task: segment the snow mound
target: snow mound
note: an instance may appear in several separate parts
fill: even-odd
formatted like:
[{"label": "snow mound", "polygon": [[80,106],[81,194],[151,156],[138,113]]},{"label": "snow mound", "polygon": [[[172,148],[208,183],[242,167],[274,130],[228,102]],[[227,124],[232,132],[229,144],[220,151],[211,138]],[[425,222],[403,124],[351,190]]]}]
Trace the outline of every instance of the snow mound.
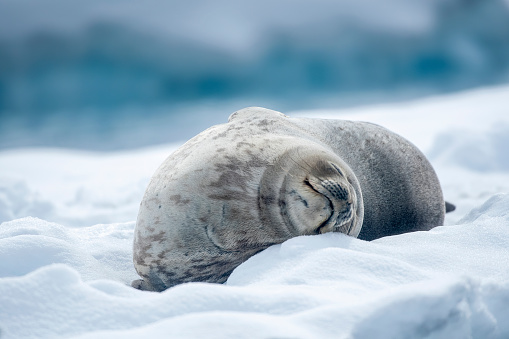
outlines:
[{"label": "snow mound", "polygon": [[125,285],[135,276],[130,257],[133,223],[105,225],[74,229],[32,218],[26,218],[4,223],[0,227],[0,260],[3,276],[0,280],[0,324],[2,338],[68,337],[78,335],[82,338],[137,338],[141,336],[190,338],[207,336],[212,338],[229,337],[370,338],[374,337],[401,338],[503,338],[509,336],[509,324],[505,321],[509,316],[509,253],[506,246],[509,240],[509,195],[499,195],[491,199],[461,225],[438,227],[428,232],[418,232],[383,238],[369,242],[334,233],[294,238],[259,253],[238,267],[224,285],[199,283],[182,284],[161,293],[138,291]]},{"label": "snow mound", "polygon": [[429,153],[429,158],[437,164],[452,165],[482,172],[498,171],[505,172],[509,172],[509,133],[509,123],[505,122],[499,122],[488,131],[484,132],[477,132],[466,130],[458,130],[446,132],[441,134],[436,137],[434,145]]},{"label": "snow mound", "polygon": [[488,199],[483,205],[479,207],[474,209],[463,218],[460,221],[460,223],[471,223],[475,222],[479,220],[485,220],[495,218],[499,219],[502,218],[506,219],[509,218],[509,209],[507,205],[502,202],[509,200],[508,195],[506,194],[497,194]]},{"label": "snow mound", "polygon": [[30,217],[2,223],[0,229],[0,278],[24,275],[40,267],[56,263],[62,263],[71,266],[79,272],[84,279],[88,280],[93,279],[106,278],[127,283],[136,277],[132,267],[132,245],[134,222],[119,224],[98,225],[81,228],[71,228]]},{"label": "snow mound", "polygon": [[49,216],[52,212],[54,207],[51,202],[43,199],[36,193],[30,190],[25,181],[21,180],[0,178],[0,222],[20,218],[29,215],[37,215],[43,218]]},{"label": "snow mound", "polygon": [[31,216],[65,225],[77,227],[103,223],[126,222],[135,220],[139,204],[151,176],[162,161],[177,148],[177,145],[166,145],[127,152],[119,152],[112,154],[96,153],[57,149],[25,149],[0,152],[0,222]]}]

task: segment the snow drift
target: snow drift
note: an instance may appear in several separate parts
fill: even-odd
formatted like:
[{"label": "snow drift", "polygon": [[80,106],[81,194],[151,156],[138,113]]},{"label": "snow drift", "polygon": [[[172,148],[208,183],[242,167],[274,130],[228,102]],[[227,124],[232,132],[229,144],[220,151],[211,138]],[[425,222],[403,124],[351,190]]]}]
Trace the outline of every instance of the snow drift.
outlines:
[{"label": "snow drift", "polygon": [[[0,235],[2,244],[0,294],[2,334],[7,338],[36,337],[68,337],[89,332],[82,337],[135,338],[140,336],[211,337],[260,337],[339,338],[343,337],[370,338],[374,336],[390,338],[503,338],[509,335],[507,322],[509,297],[509,253],[506,247],[509,237],[509,195],[500,195],[493,198],[480,208],[483,218],[474,213],[460,225],[438,227],[431,231],[400,235],[367,242],[336,233],[295,238],[271,247],[250,259],[235,270],[225,285],[190,283],[172,288],[160,294],[135,290],[125,285],[133,278],[129,252],[134,223],[86,227],[77,232],[57,225],[30,218],[4,223]],[[51,262],[62,262],[66,264],[47,265]]]}]

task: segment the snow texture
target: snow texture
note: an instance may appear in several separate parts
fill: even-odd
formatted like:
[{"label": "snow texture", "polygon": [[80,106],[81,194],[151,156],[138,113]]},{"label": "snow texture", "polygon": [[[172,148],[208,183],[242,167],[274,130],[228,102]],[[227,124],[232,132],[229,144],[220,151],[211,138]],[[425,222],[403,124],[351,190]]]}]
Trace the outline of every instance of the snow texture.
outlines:
[{"label": "snow texture", "polygon": [[498,87],[404,103],[343,111],[294,112],[289,114],[368,120],[387,126],[415,143],[430,157],[442,182],[446,199],[457,205],[458,209],[447,216],[446,225],[427,231],[391,236],[368,242],[335,233],[294,238],[259,253],[235,269],[225,284],[187,283],[158,293],[135,290],[128,285],[137,277],[132,264],[132,241],[137,207],[151,174],[177,145],[107,154],[48,149],[25,149],[0,153],[0,293],[0,338],[137,338],[142,337],[219,338],[509,338],[509,194],[509,118],[507,114],[509,87]]}]

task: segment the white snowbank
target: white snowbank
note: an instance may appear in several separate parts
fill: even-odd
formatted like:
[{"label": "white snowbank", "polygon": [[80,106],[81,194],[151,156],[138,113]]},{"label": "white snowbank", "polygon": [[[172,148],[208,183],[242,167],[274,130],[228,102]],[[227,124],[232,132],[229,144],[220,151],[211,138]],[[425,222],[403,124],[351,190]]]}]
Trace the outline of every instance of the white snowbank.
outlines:
[{"label": "white snowbank", "polygon": [[[420,338],[430,336],[437,338],[503,338],[509,335],[509,325],[505,320],[509,315],[509,250],[509,195],[499,195],[481,207],[484,218],[470,217],[471,223],[436,228],[432,231],[407,234],[366,242],[339,234],[299,237],[271,247],[250,259],[235,270],[225,285],[197,283],[184,284],[160,293],[141,292],[126,286],[133,274],[128,254],[134,223],[82,228],[82,233],[95,235],[89,238],[83,237],[60,226],[35,219],[21,219],[3,225],[2,240],[2,273],[11,268],[10,277],[0,278],[0,321],[5,338],[36,337],[66,337],[89,332],[86,338],[135,338],[140,336],[211,337],[265,337],[333,338],[349,337]],[[20,253],[28,253],[67,264],[52,265]],[[12,272],[30,264],[35,271],[23,276]],[[125,284],[115,281],[111,270],[116,268]],[[101,244],[101,239],[117,240],[117,244]],[[93,257],[109,262],[98,264]],[[118,256],[110,250],[118,246]],[[102,276],[110,280],[90,280]],[[92,255],[83,252],[83,248],[89,248]],[[81,245],[76,246],[75,239],[81,240]],[[54,258],[51,253],[61,255]]]},{"label": "white snowbank", "polygon": [[[339,234],[328,234],[295,238],[261,252],[237,268],[224,285],[197,283],[182,284],[161,293],[142,292],[128,286],[136,277],[131,258],[134,221],[144,188],[155,169],[176,146],[171,146],[111,154],[41,149],[0,152],[0,247],[0,338],[64,338],[78,336],[85,338],[138,338],[142,336],[192,338],[201,337],[390,338],[505,338],[509,336],[509,224],[509,194],[509,174],[507,160],[509,116],[503,114],[508,104],[509,86],[389,106],[326,113],[331,117],[370,120],[389,127],[413,141],[430,156],[441,180],[446,198],[457,205],[457,211],[447,215],[447,225],[425,232],[410,233],[366,242]],[[483,162],[469,161],[481,157]]]},{"label": "white snowbank", "polygon": [[127,152],[107,153],[99,153],[54,149],[30,149],[12,150],[0,152],[0,222],[28,216],[36,217],[70,226],[83,226],[101,223],[126,222],[135,220],[139,204],[151,176],[166,157],[176,149],[179,145],[167,145]]},{"label": "white snowbank", "polygon": [[103,224],[80,228],[71,228],[30,217],[3,223],[0,228],[0,277],[19,276],[27,274],[40,267],[56,263],[64,263],[76,269],[85,280],[106,278],[125,282],[135,279],[138,275],[133,271],[132,258],[132,245],[134,222],[119,224]]}]

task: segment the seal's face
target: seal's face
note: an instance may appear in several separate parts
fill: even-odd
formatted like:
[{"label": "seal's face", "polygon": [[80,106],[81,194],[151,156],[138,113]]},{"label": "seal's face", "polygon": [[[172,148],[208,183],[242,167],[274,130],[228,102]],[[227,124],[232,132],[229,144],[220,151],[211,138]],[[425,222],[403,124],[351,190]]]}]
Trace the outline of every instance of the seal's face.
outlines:
[{"label": "seal's face", "polygon": [[352,171],[326,150],[316,146],[303,145],[291,148],[282,155],[271,168],[267,169],[261,181],[260,199],[264,202],[260,205],[261,213],[274,222],[280,222],[282,228],[286,228],[296,235],[306,235],[330,232],[340,232],[354,236],[357,236],[362,224],[363,208],[354,186],[357,182],[355,178],[348,175]]},{"label": "seal's face", "polygon": [[303,180],[296,180],[295,176],[289,175],[286,177],[285,186],[286,195],[291,207],[289,209],[291,221],[297,225],[302,224],[315,231],[313,233],[324,233],[334,231],[349,234],[356,221],[355,215],[356,199],[356,195],[352,186],[343,175],[339,167],[332,162],[324,161],[319,161],[314,165],[314,169],[307,174]]}]

